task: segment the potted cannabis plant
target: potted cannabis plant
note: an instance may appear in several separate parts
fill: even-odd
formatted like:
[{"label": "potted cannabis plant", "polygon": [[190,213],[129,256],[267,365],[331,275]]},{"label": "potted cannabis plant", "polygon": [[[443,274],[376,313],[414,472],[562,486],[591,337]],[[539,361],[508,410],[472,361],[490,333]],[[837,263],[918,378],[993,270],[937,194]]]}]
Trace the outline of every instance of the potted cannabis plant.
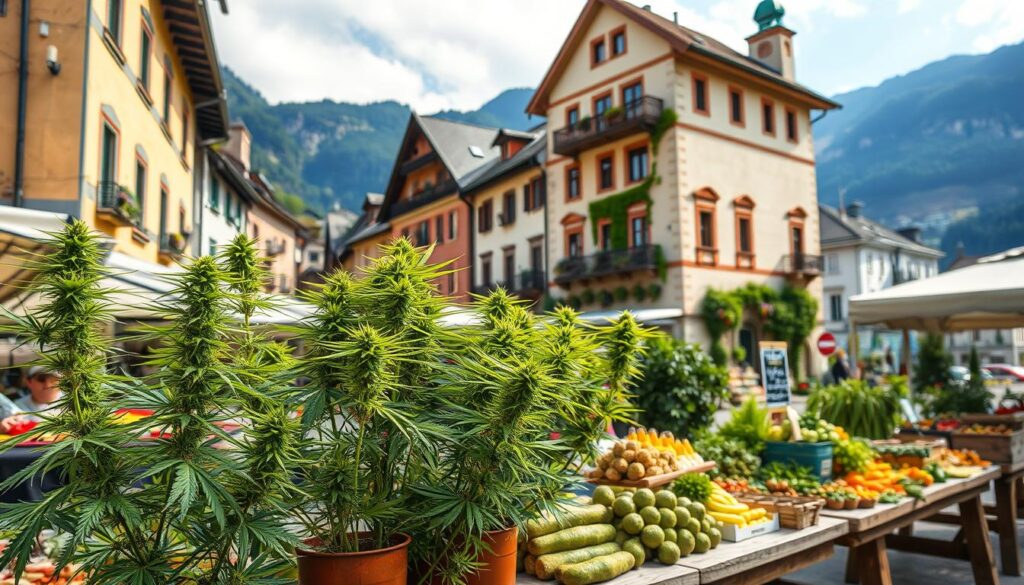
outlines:
[{"label": "potted cannabis plant", "polygon": [[[0,564],[13,563],[19,575],[29,560],[37,533],[54,529],[64,534],[56,571],[70,566],[94,585],[133,583],[284,583],[277,575],[287,564],[292,537],[284,527],[284,508],[276,494],[286,490],[296,434],[278,414],[283,403],[273,398],[272,378],[263,371],[240,370],[232,355],[238,339],[230,311],[243,297],[258,305],[258,299],[226,290],[238,286],[243,275],[229,274],[213,257],[198,258],[173,278],[174,290],[159,304],[167,323],[149,333],[160,344],[149,363],[157,372],[147,380],[122,379],[107,372],[110,291],[102,289],[104,250],[85,224],[75,220],[49,242],[52,252],[33,261],[39,275],[33,287],[43,301],[30,315],[12,317],[24,339],[42,348],[41,362],[60,375],[61,399],[34,432],[62,438],[44,449],[37,460],[0,486],[3,491],[48,469],[61,469],[65,484],[47,493],[42,501],[4,505],[0,518],[0,533],[12,537]],[[240,439],[226,435],[216,423],[250,409],[249,389],[256,384],[268,391],[249,431]],[[153,416],[127,425],[117,418],[118,408],[151,409]],[[139,439],[155,426],[158,438],[144,443]],[[228,449],[215,448],[217,442],[227,443]]]},{"label": "potted cannabis plant", "polygon": [[404,585],[407,577],[407,548],[411,539],[406,532],[412,517],[407,501],[426,461],[432,458],[440,431],[423,420],[421,402],[441,359],[439,318],[442,301],[431,282],[447,275],[444,265],[428,265],[429,250],[417,250],[404,238],[384,248],[384,255],[373,262],[359,281],[340,271],[327,276],[322,286],[304,295],[316,310],[301,331],[308,354],[300,371],[311,381],[296,394],[303,410],[302,423],[311,440],[304,453],[308,462],[300,486],[305,495],[294,507],[304,527],[303,545],[297,549],[300,585],[330,585],[357,582]]}]

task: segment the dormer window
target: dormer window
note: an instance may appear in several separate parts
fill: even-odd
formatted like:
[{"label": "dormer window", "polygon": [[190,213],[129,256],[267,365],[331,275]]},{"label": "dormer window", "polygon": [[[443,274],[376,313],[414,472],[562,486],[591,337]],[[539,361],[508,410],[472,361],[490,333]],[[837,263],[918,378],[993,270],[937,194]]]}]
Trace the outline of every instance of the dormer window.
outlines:
[{"label": "dormer window", "polygon": [[591,48],[592,54],[592,66],[599,65],[607,60],[607,48],[606,43],[603,37],[602,37],[592,42]]},{"label": "dormer window", "polygon": [[612,54],[616,57],[625,54],[627,49],[625,26],[612,32],[611,35]]}]

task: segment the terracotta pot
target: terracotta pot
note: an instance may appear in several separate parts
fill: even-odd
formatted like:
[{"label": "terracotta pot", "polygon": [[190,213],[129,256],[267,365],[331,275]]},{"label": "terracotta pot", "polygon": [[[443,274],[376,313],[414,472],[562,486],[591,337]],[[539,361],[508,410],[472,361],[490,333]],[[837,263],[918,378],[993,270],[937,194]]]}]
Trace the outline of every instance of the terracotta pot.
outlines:
[{"label": "terracotta pot", "polygon": [[829,499],[826,500],[826,504],[829,509],[836,510],[842,510],[845,506],[845,502],[840,500],[835,500]]},{"label": "terracotta pot", "polygon": [[[407,585],[407,577],[408,547],[412,538],[406,534],[393,535],[390,547],[351,553],[332,553],[296,548],[299,578],[298,585]],[[315,547],[319,544],[319,539],[310,539],[305,541],[306,546]],[[368,537],[370,533],[360,533],[360,537]]]},{"label": "terracotta pot", "polygon": [[857,509],[859,504],[859,500],[855,499],[848,499],[845,503],[845,509],[850,510]]},{"label": "terracotta pot", "polygon": [[479,572],[467,576],[465,585],[516,585],[516,567],[518,540],[518,530],[516,526],[503,530],[484,532],[483,542],[490,548],[490,552],[485,550],[481,552],[478,560],[485,565]]}]

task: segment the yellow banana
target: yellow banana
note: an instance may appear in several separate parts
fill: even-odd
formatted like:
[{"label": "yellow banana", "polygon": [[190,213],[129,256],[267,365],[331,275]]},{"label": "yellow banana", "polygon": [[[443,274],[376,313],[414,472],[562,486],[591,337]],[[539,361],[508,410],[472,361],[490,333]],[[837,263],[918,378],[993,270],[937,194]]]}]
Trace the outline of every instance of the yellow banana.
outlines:
[{"label": "yellow banana", "polygon": [[743,526],[747,525],[746,520],[741,516],[734,514],[723,513],[714,511],[710,511],[709,514],[718,521],[739,526]]}]

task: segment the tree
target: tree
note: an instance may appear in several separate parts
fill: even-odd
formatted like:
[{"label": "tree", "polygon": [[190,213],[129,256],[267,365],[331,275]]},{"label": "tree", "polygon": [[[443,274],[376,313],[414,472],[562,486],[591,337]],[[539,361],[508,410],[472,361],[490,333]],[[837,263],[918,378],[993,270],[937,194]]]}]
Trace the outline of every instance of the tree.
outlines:
[{"label": "tree", "polygon": [[711,425],[720,400],[727,396],[728,375],[725,368],[719,366],[695,344],[688,343],[665,336],[660,336],[648,342],[648,351],[641,365],[644,375],[635,392],[640,422],[646,426],[671,431],[680,436],[691,436]]},{"label": "tree", "polygon": [[915,391],[923,392],[933,388],[947,388],[951,383],[950,369],[953,364],[951,355],[945,349],[943,335],[930,333],[924,336],[921,340],[917,363],[915,367],[914,380]]}]

